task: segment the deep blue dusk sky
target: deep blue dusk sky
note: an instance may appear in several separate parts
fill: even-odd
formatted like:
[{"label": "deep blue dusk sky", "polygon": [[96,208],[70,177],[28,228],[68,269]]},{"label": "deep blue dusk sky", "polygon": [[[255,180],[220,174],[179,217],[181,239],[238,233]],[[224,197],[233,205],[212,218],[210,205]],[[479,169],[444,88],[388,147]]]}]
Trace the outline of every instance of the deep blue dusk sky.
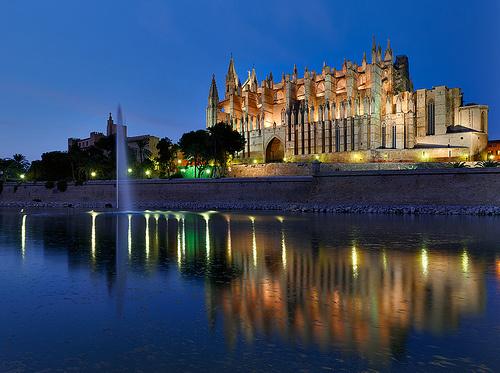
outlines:
[{"label": "deep blue dusk sky", "polygon": [[229,57],[232,51],[240,78],[244,82],[248,69],[255,65],[260,82],[271,70],[276,80],[296,63],[301,74],[305,66],[320,71],[323,61],[340,69],[344,57],[359,62],[365,49],[369,55],[373,33],[384,49],[389,36],[395,54],[407,54],[410,59],[410,71],[415,88],[430,88],[437,85],[462,88],[465,101],[490,105],[490,138],[500,138],[499,76],[500,60],[500,2],[495,0],[457,1],[429,0],[389,2],[365,1],[273,1],[231,2],[227,1],[103,0],[0,0],[0,157],[6,157],[18,152],[26,154],[31,161],[45,151],[66,149],[67,137],[86,137],[91,130],[105,131],[107,113],[116,111],[117,104],[122,103],[130,134],[151,134],[176,140],[185,131],[204,127],[206,102],[212,73],[216,73],[218,88],[221,93]]}]

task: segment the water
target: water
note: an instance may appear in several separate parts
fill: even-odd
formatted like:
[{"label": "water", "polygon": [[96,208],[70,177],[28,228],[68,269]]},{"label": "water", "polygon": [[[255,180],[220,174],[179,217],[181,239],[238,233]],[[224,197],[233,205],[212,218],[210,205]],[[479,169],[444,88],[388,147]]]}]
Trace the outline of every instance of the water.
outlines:
[{"label": "water", "polygon": [[126,128],[124,124],[121,106],[118,107],[116,130],[116,173],[117,177],[116,190],[116,208],[121,211],[127,211],[131,210],[132,206],[131,193],[130,189],[131,185],[128,181],[128,166],[127,147],[128,149]]},{"label": "water", "polygon": [[280,215],[273,213],[149,212],[118,214],[58,211],[27,211],[0,210],[0,371],[68,370],[85,371],[121,371],[125,370],[164,371],[357,371],[374,369],[400,371],[496,371],[500,362],[500,252],[497,217],[435,217]]}]

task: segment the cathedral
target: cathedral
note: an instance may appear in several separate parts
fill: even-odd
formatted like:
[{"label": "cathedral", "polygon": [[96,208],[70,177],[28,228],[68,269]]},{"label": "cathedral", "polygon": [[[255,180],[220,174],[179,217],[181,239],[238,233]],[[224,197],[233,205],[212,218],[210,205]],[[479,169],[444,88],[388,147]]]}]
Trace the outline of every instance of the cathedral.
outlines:
[{"label": "cathedral", "polygon": [[206,126],[210,127],[219,122],[228,123],[245,137],[245,149],[236,156],[240,162],[296,162],[318,160],[324,162],[442,161],[472,160],[487,147],[488,105],[464,104],[461,89],[438,86],[428,89],[414,89],[410,74],[408,57],[404,55],[394,56],[389,40],[384,51],[373,39],[369,63],[365,52],[360,64],[345,59],[339,70],[324,63],[320,73],[306,68],[301,78],[295,65],[291,74],[282,74],[281,80],[275,81],[271,72],[259,83],[255,69],[250,70],[246,79],[242,84],[236,71],[234,60],[231,56],[225,82],[223,98],[220,99],[214,75],[211,83],[206,111]]}]

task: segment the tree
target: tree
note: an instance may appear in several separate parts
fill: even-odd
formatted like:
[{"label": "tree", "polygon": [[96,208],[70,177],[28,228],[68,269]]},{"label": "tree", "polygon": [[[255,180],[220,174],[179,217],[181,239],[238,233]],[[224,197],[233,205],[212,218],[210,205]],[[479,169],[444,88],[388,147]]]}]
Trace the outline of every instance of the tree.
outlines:
[{"label": "tree", "polygon": [[166,173],[169,178],[170,174],[173,165],[172,164],[176,157],[178,150],[178,146],[171,141],[168,137],[165,137],[160,140],[156,146],[158,151],[158,155],[157,160],[160,166],[161,171]]},{"label": "tree", "polygon": [[30,164],[27,160],[25,156],[21,154],[14,154],[12,158],[0,159],[0,177],[4,180],[15,180],[19,179],[20,175],[24,174],[28,171]]},{"label": "tree", "polygon": [[70,148],[68,152],[69,157],[71,165],[72,174],[72,178],[74,182],[79,181],[83,181],[88,179],[89,169],[89,153],[82,150],[74,143]]},{"label": "tree", "polygon": [[29,162],[24,155],[20,154],[14,154],[12,160],[13,158],[15,166],[20,172],[25,173],[29,168],[30,163]]},{"label": "tree", "polygon": [[67,180],[72,178],[72,174],[71,161],[68,153],[59,151],[55,151],[51,152],[43,153],[39,162],[33,162],[32,170],[36,167],[36,174],[39,179],[48,181]]},{"label": "tree", "polygon": [[198,178],[201,173],[202,168],[210,161],[211,152],[210,151],[210,138],[209,133],[205,130],[196,130],[198,131],[193,131],[183,134],[179,141],[179,146],[185,157],[195,168],[194,176],[196,177],[198,172]]},{"label": "tree", "polygon": [[231,126],[223,122],[220,122],[209,128],[208,131],[210,135],[210,139],[212,156],[218,169],[218,174],[222,176],[226,175],[228,161],[230,156],[234,156],[236,152],[242,151],[244,149],[245,141],[244,137],[237,131],[233,130]]},{"label": "tree", "polygon": [[147,149],[146,149],[149,144],[149,139],[147,138],[143,138],[145,139],[140,139],[135,141],[135,142],[137,146],[139,155],[140,163],[142,165],[145,157],[149,157],[152,153]]}]

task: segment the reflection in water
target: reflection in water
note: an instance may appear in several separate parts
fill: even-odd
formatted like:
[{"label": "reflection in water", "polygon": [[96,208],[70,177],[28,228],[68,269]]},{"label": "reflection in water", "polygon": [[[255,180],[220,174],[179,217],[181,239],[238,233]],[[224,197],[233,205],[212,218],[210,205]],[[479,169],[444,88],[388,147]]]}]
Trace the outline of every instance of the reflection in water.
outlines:
[{"label": "reflection in water", "polygon": [[353,245],[351,254],[352,258],[352,268],[353,276],[355,279],[358,275],[358,256],[357,251],[355,245],[354,247]]},{"label": "reflection in water", "polygon": [[227,224],[227,254],[228,262],[231,263],[232,259],[232,252],[231,233],[231,220],[230,216],[226,216]]},{"label": "reflection in water", "polygon": [[427,276],[428,272],[428,267],[429,261],[428,256],[427,249],[423,248],[421,252],[421,256],[422,274],[423,272],[424,276]]},{"label": "reflection in water", "polygon": [[465,250],[462,253],[462,271],[465,273],[469,272],[468,271],[469,259],[468,255],[467,250],[463,249]]},{"label": "reflection in water", "polygon": [[128,214],[128,231],[127,229],[128,235],[127,233],[128,239],[128,252],[129,258],[131,257],[132,253],[132,214]]},{"label": "reflection in water", "polygon": [[22,215],[21,232],[21,249],[23,259],[25,257],[26,245],[26,223],[27,215],[25,214]]},{"label": "reflection in water", "polygon": [[[282,343],[293,346],[310,345],[353,353],[384,361],[403,356],[412,333],[446,334],[459,329],[461,320],[470,315],[481,316],[486,308],[486,274],[488,266],[500,277],[500,259],[479,256],[473,239],[462,232],[455,232],[455,241],[437,236],[440,231],[413,233],[419,229],[396,221],[390,230],[385,225],[373,227],[355,220],[352,224],[339,218],[308,218],[293,216],[258,215],[175,212],[120,215],[91,212],[90,245],[88,245],[88,217],[82,231],[86,232],[79,250],[89,250],[98,270],[105,268],[110,272],[109,281],[115,281],[119,313],[125,308],[131,279],[126,273],[132,269],[153,275],[151,268],[165,269],[172,268],[185,279],[203,279],[204,300],[208,316],[208,324],[222,327],[227,345],[232,348],[240,341],[254,343],[263,337],[278,338]],[[116,227],[115,266],[110,266],[110,245],[101,244],[96,254],[96,243],[107,242],[112,225]],[[26,215],[22,215],[21,246],[24,257],[26,241]],[[50,227],[46,226],[44,236],[46,251],[50,246]],[[150,239],[150,220],[155,217],[154,240]],[[77,238],[81,231],[74,227],[74,234]],[[129,263],[121,254],[122,246]],[[76,255],[76,249],[67,255]]]},{"label": "reflection in water", "polygon": [[286,240],[285,242],[285,232],[283,222],[284,220],[281,216],[278,220],[280,221],[281,225],[281,239],[282,259],[282,264],[285,269],[287,265]]},{"label": "reflection in water", "polygon": [[252,249],[253,263],[254,267],[257,266],[257,245],[256,241],[255,222],[255,217],[251,216],[250,218],[252,226]]},{"label": "reflection in water", "polygon": [[146,224],[145,231],[145,248],[146,258],[149,258],[150,252],[150,244],[149,225],[150,215],[149,213],[145,213],[144,215]]}]

